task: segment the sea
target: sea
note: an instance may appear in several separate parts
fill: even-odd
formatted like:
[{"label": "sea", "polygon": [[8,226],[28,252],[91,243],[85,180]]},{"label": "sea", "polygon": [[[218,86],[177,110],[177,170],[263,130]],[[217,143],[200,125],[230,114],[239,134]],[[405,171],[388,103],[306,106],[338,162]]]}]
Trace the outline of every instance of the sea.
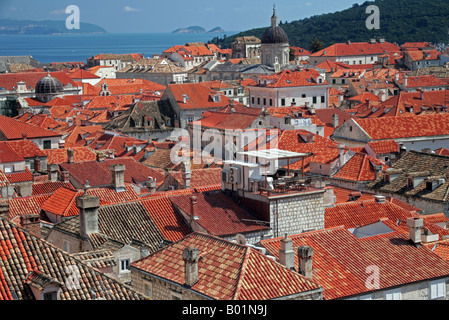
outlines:
[{"label": "sea", "polygon": [[183,45],[189,42],[202,42],[206,43],[216,37],[231,36],[239,32],[216,33],[141,33],[127,34],[123,33],[89,34],[69,34],[47,35],[0,35],[0,56],[17,56],[30,55],[35,59],[42,63],[77,61],[85,62],[89,58],[100,53],[112,53],[116,54],[129,53],[140,53],[147,57],[151,57],[158,54],[174,45]]}]

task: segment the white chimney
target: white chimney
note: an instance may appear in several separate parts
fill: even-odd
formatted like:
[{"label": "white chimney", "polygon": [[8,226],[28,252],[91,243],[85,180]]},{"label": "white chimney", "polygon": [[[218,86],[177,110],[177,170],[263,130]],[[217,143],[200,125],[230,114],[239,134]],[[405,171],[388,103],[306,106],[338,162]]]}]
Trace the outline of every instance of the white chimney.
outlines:
[{"label": "white chimney", "polygon": [[421,218],[408,218],[407,221],[407,225],[409,228],[409,239],[416,245],[417,245],[421,244],[422,240],[421,235],[422,237],[423,219]]},{"label": "white chimney", "polygon": [[289,269],[294,269],[294,257],[293,244],[292,239],[288,238],[286,233],[285,238],[284,237],[281,241],[281,247],[279,253],[279,262],[283,265]]},{"label": "white chimney", "polygon": [[182,257],[184,261],[185,265],[184,267],[185,281],[185,285],[189,287],[191,287],[197,283],[199,279],[198,271],[199,251],[197,248],[189,247],[185,248],[182,252]]},{"label": "white chimney", "polygon": [[125,166],[120,164],[110,165],[111,176],[112,180],[112,184],[117,193],[118,192],[125,191]]},{"label": "white chimney", "polygon": [[100,198],[95,196],[85,194],[76,199],[76,204],[79,210],[80,228],[80,234],[83,238],[93,233],[97,233],[99,229],[98,226],[98,210],[100,206]]}]

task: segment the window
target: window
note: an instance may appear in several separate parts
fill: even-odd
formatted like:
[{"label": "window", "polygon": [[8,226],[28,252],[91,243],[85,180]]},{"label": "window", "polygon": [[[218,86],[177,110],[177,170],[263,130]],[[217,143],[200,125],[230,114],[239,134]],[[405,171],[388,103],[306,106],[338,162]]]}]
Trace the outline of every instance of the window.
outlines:
[{"label": "window", "polygon": [[70,245],[69,241],[65,240],[63,240],[64,247],[64,251],[68,252],[69,254],[70,252]]},{"label": "window", "polygon": [[430,299],[436,299],[445,298],[446,296],[446,284],[444,279],[440,279],[442,280],[437,280],[430,282]]},{"label": "window", "polygon": [[389,290],[385,292],[385,299],[388,300],[402,300],[401,291],[401,290],[402,289],[399,288],[395,289]]},{"label": "window", "polygon": [[282,98],[281,101],[281,106],[285,106],[286,102],[285,98]]},{"label": "window", "polygon": [[190,123],[194,121],[194,117],[192,116],[188,116],[188,120],[187,118],[188,123]]},{"label": "window", "polygon": [[129,270],[130,260],[131,259],[124,259],[120,261],[120,272],[125,272]]},{"label": "window", "polygon": [[252,98],[252,104],[256,103],[255,102],[255,98],[253,96]]},{"label": "window", "polygon": [[46,149],[51,149],[51,141],[49,140],[44,140],[43,143],[43,148]]},{"label": "window", "polygon": [[53,292],[47,292],[43,294],[43,300],[57,300],[57,292],[55,291],[51,291]]},{"label": "window", "polygon": [[317,102],[317,98],[315,95],[313,98],[313,104],[316,104]]},{"label": "window", "polygon": [[266,98],[263,98],[263,104],[265,107],[266,103]]},{"label": "window", "polygon": [[144,293],[146,296],[151,298],[152,296],[152,284],[150,283],[145,283],[144,288]]},{"label": "window", "polygon": [[302,94],[302,98],[306,98],[306,94]]},{"label": "window", "polygon": [[325,96],[321,96],[321,103],[325,103]]},{"label": "window", "polygon": [[260,105],[260,98],[257,98],[257,104]]},{"label": "window", "polygon": [[332,82],[334,84],[336,84],[336,79],[333,79]]},{"label": "window", "polygon": [[346,83],[345,79],[342,79],[341,83],[342,81],[342,84],[344,84]]},{"label": "window", "polygon": [[4,166],[3,170],[5,174],[12,173],[13,171],[13,166]]},{"label": "window", "polygon": [[271,98],[269,101],[269,105],[272,106],[273,102],[273,100]]}]

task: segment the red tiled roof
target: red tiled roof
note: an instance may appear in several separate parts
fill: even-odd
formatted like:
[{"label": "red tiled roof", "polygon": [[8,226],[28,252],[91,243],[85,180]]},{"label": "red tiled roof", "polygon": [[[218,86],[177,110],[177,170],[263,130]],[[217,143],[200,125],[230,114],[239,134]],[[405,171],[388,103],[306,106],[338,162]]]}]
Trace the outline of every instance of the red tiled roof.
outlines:
[{"label": "red tiled roof", "polygon": [[162,234],[164,238],[168,240],[173,242],[178,241],[186,236],[191,233],[190,229],[183,219],[179,214],[174,208],[171,202],[168,197],[164,196],[165,197],[158,197],[154,199],[142,200],[143,205]]},{"label": "red tiled roof", "polygon": [[363,55],[384,54],[386,50],[388,54],[388,52],[399,52],[400,48],[393,44],[388,42],[382,43],[377,42],[373,44],[366,42],[355,42],[350,44],[346,43],[338,43],[326,48],[311,55],[313,57],[320,57],[324,56],[328,57],[343,56],[358,56]]},{"label": "red tiled roof", "polygon": [[[373,200],[373,194],[366,193],[349,189],[344,188],[335,186],[332,186],[336,199],[336,204],[340,204],[350,202],[358,202],[362,201]],[[355,200],[351,200],[351,195],[355,198],[357,199]]]},{"label": "red tiled roof", "polygon": [[[181,109],[193,109],[216,108],[221,108],[227,106],[229,103],[229,98],[221,94],[216,92],[205,86],[200,83],[193,83],[189,84],[170,84],[167,89],[170,90],[178,104]],[[212,97],[216,95],[220,96],[220,101],[214,102]],[[187,95],[186,103],[183,103],[183,95]]]},{"label": "red tiled roof", "polygon": [[54,181],[56,182],[47,181],[45,182],[33,183],[32,187],[33,191],[32,192],[33,196],[36,195],[49,195],[53,193],[57,190],[63,187],[67,188],[68,189],[74,189],[74,188],[70,182]]},{"label": "red tiled roof", "polygon": [[88,179],[91,187],[109,186],[112,182],[109,166],[115,164],[120,164],[125,165],[125,175],[124,173],[125,183],[131,184],[148,182],[148,177],[150,176],[157,180],[157,185],[159,186],[165,181],[165,175],[163,170],[152,169],[136,161],[130,157],[123,157],[101,162],[94,161],[79,163],[64,163],[60,164],[62,169],[69,172],[71,176],[81,184],[85,185]]},{"label": "red tiled roof", "polygon": [[384,140],[380,141],[372,141],[368,143],[368,144],[375,153],[379,155],[382,154],[395,153],[399,152],[399,146],[396,142],[395,140]]},{"label": "red tiled roof", "polygon": [[5,143],[0,143],[0,163],[5,164],[3,163],[23,162],[24,158],[15,152],[13,148],[9,144]]},{"label": "red tiled roof", "polygon": [[[206,169],[195,169],[191,170],[191,176],[190,183],[192,188],[208,187],[221,185],[221,176],[222,168],[208,168]],[[168,174],[172,176],[182,185],[184,184],[183,173],[179,171],[173,171]]]},{"label": "red tiled roof", "polygon": [[[322,83],[317,82],[317,78],[322,76],[314,69],[303,69],[301,70],[285,70],[280,72],[273,75],[265,76],[261,77],[260,82],[255,86],[260,86],[264,87],[275,88],[309,86],[320,86],[328,84],[324,78]],[[268,80],[266,85],[265,80]]]},{"label": "red tiled roof", "polygon": [[379,221],[379,219],[386,218],[394,222],[398,220],[406,221],[410,217],[418,217],[417,213],[412,214],[411,212],[397,205],[390,202],[380,203],[375,200],[369,200],[365,201],[360,201],[341,204],[331,208],[326,208],[325,219],[325,228],[332,228],[340,226],[344,226],[346,228],[354,228],[371,224]]},{"label": "red tiled roof", "polygon": [[74,216],[79,214],[79,210],[76,206],[76,198],[82,195],[82,192],[62,187],[57,190],[45,201],[41,207],[42,210],[59,216],[66,217]]},{"label": "red tiled roof", "polygon": [[[449,274],[449,264],[425,247],[417,248],[408,241],[408,234],[397,228],[392,221],[387,220],[382,222],[392,229],[390,233],[359,239],[342,227],[305,233],[292,236],[294,252],[299,246],[306,245],[314,249],[313,262],[313,279],[325,288],[323,294],[325,300],[337,299],[371,292],[376,289],[371,289],[366,285],[368,267],[375,266],[379,268],[379,289],[383,290],[421,281],[445,277]],[[276,239],[262,240],[262,244],[275,257],[279,257],[280,238]],[[295,254],[295,265],[298,266],[298,258]]]},{"label": "red tiled roof", "polygon": [[374,165],[378,165],[382,166],[382,171],[386,171],[387,167],[383,162],[366,154],[357,153],[347,161],[341,169],[332,177],[346,180],[357,181],[374,181],[376,177]]},{"label": "red tiled roof", "polygon": [[[198,265],[199,281],[190,288],[195,291],[217,300],[266,300],[278,298],[312,290],[319,289],[318,285],[312,281],[268,258],[254,249],[213,237],[194,232],[185,238],[154,253],[132,264],[136,268],[183,286],[185,282],[184,269],[184,262],[182,258],[182,251],[188,247],[193,247],[199,250],[201,258]],[[268,279],[267,275],[277,275]]]},{"label": "red tiled roof", "polygon": [[26,171],[13,173],[9,174],[5,174],[10,183],[17,183],[24,182],[33,181],[33,176],[32,174],[26,166],[25,170]]},{"label": "red tiled roof", "polygon": [[80,69],[73,73],[70,73],[69,76],[72,79],[101,79],[100,77],[88,71],[81,69]]},{"label": "red tiled roof", "polygon": [[[10,73],[0,74],[0,81],[1,87],[3,87],[7,90],[15,90],[12,88],[17,87],[17,83],[22,81],[26,83],[27,89],[31,86],[34,90],[38,82],[43,78],[47,76],[47,72],[26,72],[22,73]],[[65,72],[50,72],[51,76],[57,79],[65,86],[69,84],[76,88],[76,85]]]},{"label": "red tiled roof", "polygon": [[407,50],[405,53],[406,57],[408,55],[412,61],[432,60],[438,60],[440,57],[441,53],[435,49],[431,50]]},{"label": "red tiled roof", "polygon": [[42,195],[38,196],[34,196],[22,198],[14,198],[9,200],[5,200],[2,202],[9,202],[9,208],[8,217],[12,220],[17,217],[23,215],[36,214],[40,215],[40,209],[43,203],[48,199],[50,195]]},{"label": "red tiled roof", "polygon": [[50,130],[44,129],[40,127],[34,125],[26,124],[20,121],[4,116],[0,115],[0,130],[3,134],[7,140],[19,140],[23,139],[23,133],[30,139],[48,137],[56,137],[61,136],[61,134]]},{"label": "red tiled roof", "polygon": [[[212,191],[214,192],[196,194],[197,200],[195,215],[200,219],[194,220],[212,235],[217,236],[223,236],[241,233],[253,232],[266,229],[266,227],[258,225],[255,223],[243,220],[257,220],[254,216],[240,207],[239,205],[220,191]],[[170,198],[172,203],[190,216],[191,212],[190,205],[191,199],[191,195],[183,195]]]},{"label": "red tiled roof", "polygon": [[449,113],[441,113],[437,114],[425,114],[417,116],[387,117],[359,119],[354,119],[369,136],[374,140],[387,140],[408,137],[420,137],[446,135],[449,134]]},{"label": "red tiled roof", "polygon": [[[68,162],[68,153],[67,155],[68,148],[64,148],[60,149],[43,150],[43,153],[47,155],[47,164],[59,164],[63,163]],[[88,147],[79,146],[81,147],[71,147],[74,153],[74,161],[75,163],[91,161],[95,161],[97,156],[95,152],[94,152]]]},{"label": "red tiled roof", "polygon": [[116,204],[128,201],[138,200],[139,198],[138,194],[137,194],[132,186],[129,185],[125,186],[125,191],[117,192],[111,188],[90,188],[85,191],[85,194],[96,196],[100,198],[100,205],[109,205]]},{"label": "red tiled roof", "polygon": [[430,75],[422,75],[424,76],[408,77],[407,86],[407,88],[414,88],[433,87],[439,87],[446,88],[448,84],[444,81],[434,76]]},{"label": "red tiled roof", "polygon": [[311,52],[307,50],[300,47],[290,47],[291,51],[292,49],[295,56],[308,56],[312,53]]}]

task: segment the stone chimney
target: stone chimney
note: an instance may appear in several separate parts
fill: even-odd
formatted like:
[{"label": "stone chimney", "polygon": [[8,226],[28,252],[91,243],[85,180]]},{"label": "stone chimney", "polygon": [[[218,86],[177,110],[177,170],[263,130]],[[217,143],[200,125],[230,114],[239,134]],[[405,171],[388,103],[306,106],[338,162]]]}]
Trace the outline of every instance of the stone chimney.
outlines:
[{"label": "stone chimney", "polygon": [[377,203],[386,203],[386,197],[381,195],[375,195],[374,197]]},{"label": "stone chimney", "polygon": [[191,199],[190,206],[190,225],[192,228],[193,223],[195,219],[196,214],[197,196],[191,196],[190,201]]},{"label": "stone chimney", "polygon": [[407,89],[408,85],[408,77],[409,76],[405,75],[403,77],[403,84]]},{"label": "stone chimney", "polygon": [[59,166],[56,164],[51,164],[49,168],[49,174],[48,172],[49,179],[51,182],[55,182],[58,181],[58,176]]},{"label": "stone chimney", "polygon": [[343,144],[338,144],[337,149],[338,147],[339,157],[339,164],[341,169],[344,166],[345,162],[344,156],[345,152],[344,153],[345,149],[345,145]]},{"label": "stone chimney", "polygon": [[70,148],[67,149],[68,163],[74,163],[74,150]]},{"label": "stone chimney", "polygon": [[182,251],[182,257],[184,261],[185,267],[184,266],[185,274],[185,286],[190,287],[191,287],[197,283],[199,279],[198,270],[199,255],[199,251],[197,248],[190,247],[186,248]]},{"label": "stone chimney", "polygon": [[375,174],[375,180],[379,179],[380,174],[382,171],[382,167],[383,169],[382,165],[373,165],[373,167]]},{"label": "stone chimney", "polygon": [[93,233],[97,233],[99,231],[98,224],[98,210],[100,206],[100,198],[95,196],[85,194],[76,199],[76,204],[79,210],[80,230],[80,234],[83,238]]},{"label": "stone chimney", "polygon": [[183,162],[182,165],[182,173],[184,184],[184,189],[190,189],[191,187],[191,166],[190,162]]},{"label": "stone chimney", "polygon": [[283,265],[289,269],[294,269],[295,260],[294,258],[293,243],[292,239],[288,238],[287,233],[284,238],[281,241],[281,247],[279,251],[279,262]]},{"label": "stone chimney", "polygon": [[149,175],[148,180],[146,183],[146,186],[148,189],[150,193],[151,193],[155,192],[157,188],[157,184],[156,179],[150,176]]},{"label": "stone chimney", "polygon": [[69,172],[65,171],[62,172],[63,182],[65,183],[69,183],[70,181],[70,176]]},{"label": "stone chimney", "polygon": [[306,246],[302,246],[297,249],[299,263],[298,268],[299,273],[306,277],[307,278],[312,279],[313,277],[313,248]]},{"label": "stone chimney", "polygon": [[332,124],[333,128],[337,128],[339,125],[339,118],[337,114],[334,114],[332,117]]},{"label": "stone chimney", "polygon": [[21,197],[28,197],[32,195],[33,188],[31,187],[33,186],[32,182],[27,182],[29,183],[22,183],[17,185],[18,189],[18,193],[19,193]]},{"label": "stone chimney", "polygon": [[20,216],[21,226],[33,234],[37,236],[41,236],[40,222],[40,218],[38,214],[30,214],[26,215],[22,215]]},{"label": "stone chimney", "polygon": [[422,239],[421,240],[423,225],[423,219],[421,218],[408,218],[407,221],[407,225],[409,228],[409,238],[414,244],[418,246],[421,245]]},{"label": "stone chimney", "polygon": [[0,218],[8,218],[9,208],[9,202],[7,201],[2,201],[4,202],[0,202]]},{"label": "stone chimney", "polygon": [[116,192],[121,192],[126,190],[125,187],[125,165],[119,164],[114,164],[116,165],[112,165],[109,167],[111,172],[112,184]]}]

